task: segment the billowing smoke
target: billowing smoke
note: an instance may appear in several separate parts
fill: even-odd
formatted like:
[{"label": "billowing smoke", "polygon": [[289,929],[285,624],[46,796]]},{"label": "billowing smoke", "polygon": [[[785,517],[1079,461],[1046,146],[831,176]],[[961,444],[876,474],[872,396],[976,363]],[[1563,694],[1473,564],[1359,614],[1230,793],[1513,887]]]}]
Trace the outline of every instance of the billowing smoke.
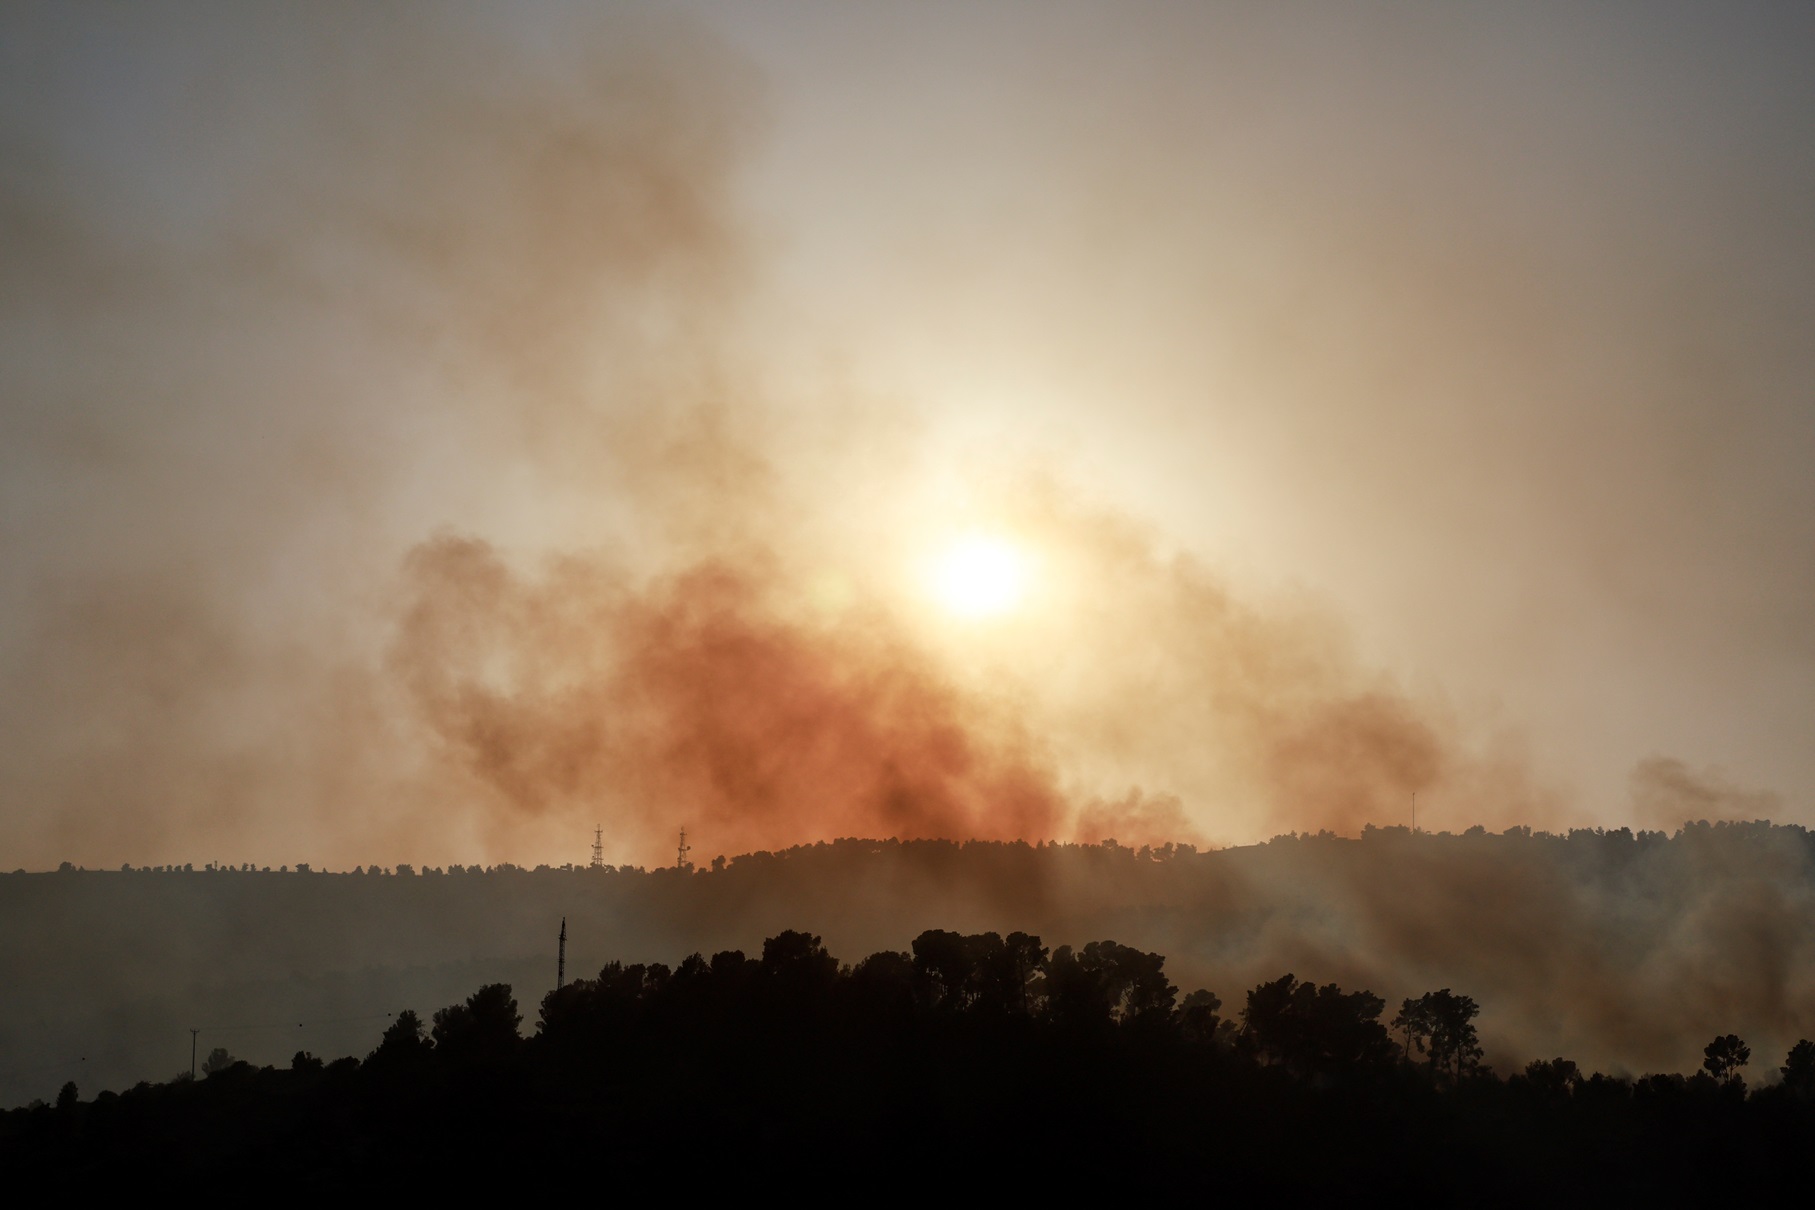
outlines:
[{"label": "billowing smoke", "polygon": [[[652,846],[683,823],[724,851],[782,847],[834,836],[1193,841],[1298,829],[1355,832],[1367,821],[1405,819],[1416,793],[1441,803],[1449,822],[1543,818],[1546,808],[1515,761],[1496,764],[1469,748],[1462,726],[1363,667],[1343,649],[1340,626],[1310,610],[1247,608],[1190,559],[1164,559],[1128,524],[1079,515],[1048,499],[1019,526],[1047,555],[1046,598],[990,643],[982,674],[936,633],[945,620],[916,620],[910,607],[857,597],[836,608],[818,607],[799,587],[810,578],[784,527],[768,543],[739,533],[677,569],[639,578],[602,554],[561,554],[519,570],[492,543],[450,535],[420,545],[407,560],[404,609],[388,664],[444,755],[506,828],[554,815],[576,831],[594,816]],[[775,513],[773,505],[720,489],[713,498],[730,513]]]},{"label": "billowing smoke", "polygon": [[[195,31],[136,9],[10,12],[0,120],[0,353],[7,516],[0,665],[0,841],[21,865],[255,855],[272,862],[555,857],[605,825],[613,858],[647,860],[681,824],[725,852],[848,835],[1225,842],[1410,819],[1450,828],[1566,820],[1565,799],[1531,772],[1516,733],[1378,669],[1325,606],[1301,594],[1236,584],[1086,489],[1040,451],[987,452],[959,504],[942,495],[954,459],[900,407],[778,353],[789,317],[764,274],[773,240],[740,184],[769,119],[764,85],[733,50],[692,24],[640,15],[554,16],[531,29],[471,11],[427,23],[364,8],[244,14]],[[1020,612],[983,626],[944,616],[914,584],[915,559],[967,523],[1011,532],[1038,567]],[[1713,817],[1722,790],[1648,764],[1637,797]]]},{"label": "billowing smoke", "polygon": [[553,40],[482,14],[353,7],[221,12],[190,22],[169,11],[21,6],[6,13],[0,92],[0,461],[7,494],[0,632],[0,775],[8,804],[0,844],[15,862],[186,860],[255,850],[275,861],[396,846],[409,835],[446,857],[506,841],[450,799],[382,665],[396,619],[388,594],[409,549],[443,525],[484,529],[518,545],[600,540],[636,526],[613,492],[638,472],[618,437],[638,416],[711,394],[745,263],[730,182],[762,112],[760,91],[741,62],[699,30],[654,16],[569,16]]},{"label": "billowing smoke", "polygon": [[418,594],[405,619],[393,663],[446,748],[513,813],[599,809],[616,830],[662,835],[678,820],[730,849],[749,849],[826,836],[1044,838],[1060,829],[1060,800],[1047,767],[1013,717],[997,717],[949,683],[926,656],[883,628],[858,622],[818,629],[779,617],[767,598],[774,590],[747,566],[706,563],[633,590],[585,560],[562,560],[533,582],[514,576],[485,543],[450,538],[427,544],[410,556],[410,581]]},{"label": "billowing smoke", "polygon": [[[359,9],[330,19],[262,14],[191,45],[167,23],[131,11],[27,12],[11,20],[34,65],[9,83],[4,199],[6,262],[8,475],[19,511],[44,523],[9,531],[4,769],[8,846],[26,861],[193,858],[195,845],[269,855],[528,856],[603,822],[623,856],[642,854],[684,822],[727,851],[841,835],[1226,839],[1403,816],[1414,793],[1451,792],[1457,813],[1517,812],[1530,796],[1482,793],[1458,727],[1347,654],[1340,625],[1298,605],[1245,606],[1210,572],[1034,465],[996,477],[987,506],[1046,560],[1025,615],[978,641],[952,638],[888,565],[937,532],[915,509],[921,438],[879,405],[781,381],[760,353],[758,252],[736,191],[737,169],[763,124],[762,88],[732,53],[690,26],[622,17],[571,22],[558,46],[525,40],[473,16],[428,28]],[[139,110],[54,105],[86,88],[94,37],[110,38]],[[96,180],[75,150],[124,129],[162,164]],[[231,61],[211,101],[181,90]],[[188,191],[160,194],[154,182],[188,173]]]}]

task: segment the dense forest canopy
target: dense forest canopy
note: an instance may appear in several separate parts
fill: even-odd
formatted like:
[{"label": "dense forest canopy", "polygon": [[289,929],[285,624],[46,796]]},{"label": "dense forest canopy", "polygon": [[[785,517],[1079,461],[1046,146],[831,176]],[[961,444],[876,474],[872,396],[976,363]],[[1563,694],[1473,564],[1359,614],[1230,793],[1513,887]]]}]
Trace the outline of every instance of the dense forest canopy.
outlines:
[{"label": "dense forest canopy", "polygon": [[1815,1045],[1804,1039],[1787,1053],[1773,1087],[1748,1092],[1749,1046],[1731,1033],[1707,1043],[1698,1072],[1627,1079],[1585,1072],[1569,1059],[1535,1060],[1503,1080],[1480,1060],[1474,999],[1446,988],[1404,999],[1393,1017],[1380,995],[1281,976],[1251,989],[1233,1013],[1204,988],[1180,997],[1162,956],[1108,940],[1049,949],[1037,935],[924,931],[909,946],[842,965],[817,936],[789,929],[764,940],[759,958],[736,951],[689,955],[677,965],[615,962],[544,995],[529,1039],[513,988],[491,983],[424,1019],[401,1011],[363,1061],[295,1052],[286,1068],[256,1068],[217,1047],[201,1071],[83,1101],[73,1081],[57,1099],[0,1116],[0,1162],[16,1175],[72,1168],[99,1182],[136,1180],[154,1159],[166,1174],[280,1177],[306,1187],[339,1188],[351,1181],[439,1186],[495,1179],[563,1186],[561,1157],[581,1153],[631,1185],[668,1180],[674,1163],[695,1180],[764,1171],[789,1154],[821,1176],[874,1179],[897,1155],[914,1155],[918,1179],[997,1187],[1203,1194],[1237,1181],[1268,1180],[1290,1198],[1344,1190],[1519,1204],[1556,1187],[1652,1198],[1763,1195],[1804,1181],[1815,1130]]}]

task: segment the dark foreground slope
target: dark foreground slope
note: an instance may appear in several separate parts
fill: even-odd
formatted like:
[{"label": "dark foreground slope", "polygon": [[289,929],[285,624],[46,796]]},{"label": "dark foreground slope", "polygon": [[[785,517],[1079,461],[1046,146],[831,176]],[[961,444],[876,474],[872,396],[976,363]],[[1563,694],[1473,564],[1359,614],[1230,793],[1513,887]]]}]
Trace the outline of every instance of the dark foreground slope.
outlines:
[{"label": "dark foreground slope", "polygon": [[287,1070],[221,1063],[201,1082],[182,1081],[0,1114],[0,1170],[19,1183],[79,1173],[86,1192],[113,1186],[405,1193],[659,1194],[975,1202],[990,1196],[1115,1198],[1264,1196],[1267,1205],[1393,1200],[1405,1204],[1758,1204],[1806,1193],[1815,1172],[1815,1048],[1804,1042],[1784,1083],[1751,1095],[1716,1061],[1710,1073],[1626,1082],[1543,1062],[1506,1081],[1481,1068],[1469,1044],[1466,999],[1441,1036],[1436,1017],[1394,1019],[1414,1052],[1396,1046],[1377,996],[1283,978],[1255,988],[1229,1022],[1209,995],[1177,996],[1160,956],[1109,943],[1049,951],[1037,937],[925,933],[907,953],[880,953],[843,970],[815,937],[788,931],[766,941],[760,960],[729,951],[668,966],[618,965],[546,995],[529,1039],[510,988],[493,984],[435,1014],[432,1031],[402,1015],[364,1062],[295,1056]]},{"label": "dark foreground slope", "polygon": [[1288,969],[1309,980],[1371,987],[1391,1000],[1439,987],[1466,988],[1479,1002],[1487,1059],[1504,1067],[1563,1053],[1606,1071],[1689,1070],[1709,1037],[1737,1031],[1771,1054],[1815,1033],[1815,845],[1800,827],[1691,825],[1673,837],[1650,833],[1408,835],[1403,829],[1370,830],[1362,838],[1298,837],[1219,852],[1012,844],[844,841],[734,858],[720,870],[559,869],[331,874],[234,870],[68,872],[0,875],[0,1105],[51,1097],[70,1078],[86,1090],[165,1078],[190,1066],[190,1027],[201,1027],[200,1053],[221,1045],[258,1064],[283,1063],[299,1048],[330,1056],[365,1052],[400,1007],[449,1003],[482,983],[509,982],[531,999],[554,983],[556,932],[569,919],[569,971],[595,970],[610,957],[640,962],[754,946],[784,928],[809,927],[840,954],[899,949],[925,928],[1035,932],[1055,943],[1106,937],[1167,955],[1174,976],[1191,987],[1245,988]]}]

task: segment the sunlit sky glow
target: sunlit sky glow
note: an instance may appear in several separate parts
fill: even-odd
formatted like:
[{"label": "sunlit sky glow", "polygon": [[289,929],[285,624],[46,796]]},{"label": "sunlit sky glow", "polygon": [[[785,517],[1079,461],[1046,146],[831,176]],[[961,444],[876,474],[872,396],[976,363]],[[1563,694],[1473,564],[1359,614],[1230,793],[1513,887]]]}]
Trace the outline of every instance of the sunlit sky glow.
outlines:
[{"label": "sunlit sky glow", "polygon": [[[680,795],[707,849],[890,827],[990,827],[990,803],[1010,798],[1054,833],[1138,788],[1181,804],[1160,823],[1218,843],[1384,816],[1418,788],[1420,824],[1664,825],[1677,814],[1815,821],[1815,226],[1815,17],[1805,5],[762,4],[342,9],[19,4],[0,22],[0,858],[14,863],[548,859],[606,811],[613,859],[656,855]],[[944,770],[900,790],[900,767]]]},{"label": "sunlit sky glow", "polygon": [[1022,608],[1027,588],[1028,565],[1024,552],[1009,540],[994,534],[975,532],[959,536],[941,553],[932,572],[932,585],[940,602],[953,613],[965,618],[988,618]]}]

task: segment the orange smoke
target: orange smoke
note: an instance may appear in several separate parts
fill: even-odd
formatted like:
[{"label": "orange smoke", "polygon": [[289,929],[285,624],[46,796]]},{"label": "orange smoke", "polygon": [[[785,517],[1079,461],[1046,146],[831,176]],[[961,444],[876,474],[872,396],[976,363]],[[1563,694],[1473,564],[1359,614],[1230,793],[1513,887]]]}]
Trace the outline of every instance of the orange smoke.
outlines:
[{"label": "orange smoke", "polygon": [[[421,24],[291,13],[254,18],[208,62],[259,104],[217,106],[218,131],[203,140],[187,108],[160,109],[142,160],[165,178],[215,181],[219,214],[147,204],[160,188],[97,189],[60,123],[19,110],[0,125],[50,157],[0,180],[0,214],[18,217],[32,255],[0,266],[0,302],[59,335],[8,361],[19,514],[60,520],[18,528],[9,551],[0,778],[10,794],[0,844],[30,864],[258,857],[262,863],[553,859],[604,823],[621,861],[685,823],[716,852],[856,835],[1218,842],[1400,818],[1414,789],[1441,824],[1535,822],[1519,762],[1473,760],[1457,725],[1349,656],[1338,623],[1248,599],[1147,531],[988,442],[958,491],[943,406],[916,407],[914,381],[853,386],[802,359],[739,175],[764,124],[765,87],[735,48],[681,20],[577,14],[561,36],[508,37],[488,20]],[[981,517],[1039,548],[1039,575],[1013,613],[972,627],[920,617],[898,581],[909,555]],[[140,47],[163,96],[187,96],[195,49],[168,21],[121,9],[98,40],[72,27],[46,44],[77,82],[90,44]],[[401,609],[372,609],[401,563]]]},{"label": "orange smoke", "polygon": [[[1519,765],[1484,763],[1449,717],[1405,695],[1343,654],[1338,626],[1316,615],[1242,608],[1195,564],[1155,560],[1124,530],[1105,550],[1102,525],[1052,514],[1042,533],[1056,551],[1068,540],[1091,596],[1003,638],[986,673],[874,598],[830,616],[800,606],[791,560],[742,534],[710,539],[678,570],[640,581],[603,555],[566,555],[526,574],[481,539],[442,536],[416,548],[405,564],[406,597],[389,663],[444,760],[477,783],[479,812],[498,836],[542,819],[576,827],[598,819],[637,847],[687,825],[719,852],[775,848],[839,837],[1118,840],[1131,844],[1239,838],[1264,828],[1357,832],[1365,823],[1403,820],[1414,791],[1440,800],[1439,826],[1531,818],[1536,804]],[[718,491],[727,512],[765,509],[764,492]]]},{"label": "orange smoke", "polygon": [[625,590],[597,566],[571,559],[539,579],[516,576],[483,541],[442,537],[416,550],[408,567],[414,594],[392,660],[445,749],[513,811],[528,814],[593,806],[608,810],[615,826],[657,835],[683,823],[705,831],[725,850],[771,848],[833,836],[1029,838],[1055,835],[1063,812],[1052,774],[1016,722],[960,691],[886,620],[818,627],[788,619],[770,604],[760,571],[708,561],[639,592]]}]

